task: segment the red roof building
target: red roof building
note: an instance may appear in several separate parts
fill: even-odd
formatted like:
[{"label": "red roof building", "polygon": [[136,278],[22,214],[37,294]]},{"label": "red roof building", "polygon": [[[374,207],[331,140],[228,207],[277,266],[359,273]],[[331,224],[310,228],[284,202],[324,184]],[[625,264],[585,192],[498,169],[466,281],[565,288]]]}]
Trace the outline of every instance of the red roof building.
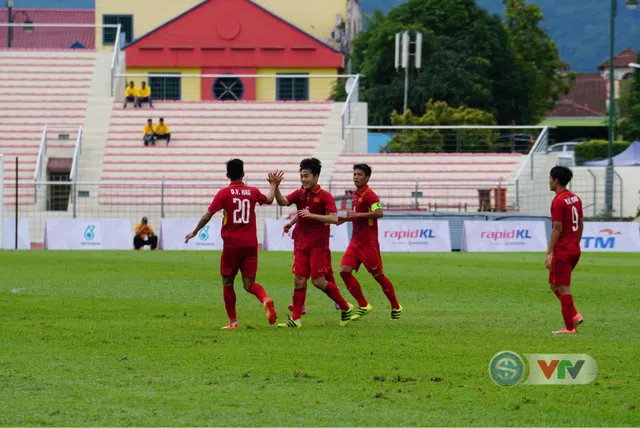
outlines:
[{"label": "red roof building", "polygon": [[[84,24],[95,25],[95,10],[73,10],[37,9],[14,9],[12,11],[15,23],[23,24],[28,20],[33,22],[34,26],[32,31],[27,31],[23,28],[14,27],[11,43],[11,48],[33,49],[66,49],[74,47],[83,47],[89,49],[95,49],[95,27],[76,27],[74,24]],[[0,49],[8,49],[8,27],[2,27],[0,31]],[[8,22],[7,9],[0,9],[0,22]],[[38,27],[37,24],[70,24],[70,27]]]}]

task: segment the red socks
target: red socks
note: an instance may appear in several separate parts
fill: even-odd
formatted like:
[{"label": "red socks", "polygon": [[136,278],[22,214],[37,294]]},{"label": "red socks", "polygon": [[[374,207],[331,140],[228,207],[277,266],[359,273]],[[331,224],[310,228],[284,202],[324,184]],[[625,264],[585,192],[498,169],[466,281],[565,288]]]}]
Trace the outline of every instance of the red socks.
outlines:
[{"label": "red socks", "polygon": [[231,324],[237,322],[236,309],[236,295],[233,286],[223,286],[223,296],[226,310]]},{"label": "red socks", "polygon": [[351,295],[355,298],[357,302],[360,307],[367,307],[368,303],[362,292],[360,284],[351,272],[341,272],[340,274],[347,288]]},{"label": "red socks", "polygon": [[566,330],[572,330],[575,328],[573,320],[574,312],[575,311],[572,297],[571,293],[567,295],[560,295],[561,308]]},{"label": "red socks", "polygon": [[333,283],[337,285],[335,278],[332,272],[330,272],[325,275],[325,278],[328,283],[329,282]]},{"label": "red socks", "polygon": [[376,281],[381,285],[383,292],[388,299],[391,304],[392,309],[399,309],[400,307],[396,297],[394,288],[390,280],[383,274],[379,276],[375,277]]},{"label": "red socks", "polygon": [[306,298],[306,294],[307,290],[306,287],[298,289],[298,288],[294,289],[293,299],[293,303],[292,320],[298,320],[301,318],[301,314]]},{"label": "red socks", "polygon": [[[573,304],[572,308],[572,317],[575,317],[577,314],[577,309],[575,308],[575,304]],[[558,290],[557,290],[553,292],[559,300],[562,301],[561,296]],[[572,302],[573,303],[573,299]]]},{"label": "red socks", "polygon": [[340,293],[339,289],[336,284],[328,281],[326,287],[324,291],[333,301],[339,305],[341,309],[345,311],[349,309],[349,306],[347,302]]},{"label": "red socks", "polygon": [[266,293],[262,286],[260,284],[254,283],[249,287],[247,291],[257,297],[258,300],[262,303],[264,303],[264,301],[267,297]]}]

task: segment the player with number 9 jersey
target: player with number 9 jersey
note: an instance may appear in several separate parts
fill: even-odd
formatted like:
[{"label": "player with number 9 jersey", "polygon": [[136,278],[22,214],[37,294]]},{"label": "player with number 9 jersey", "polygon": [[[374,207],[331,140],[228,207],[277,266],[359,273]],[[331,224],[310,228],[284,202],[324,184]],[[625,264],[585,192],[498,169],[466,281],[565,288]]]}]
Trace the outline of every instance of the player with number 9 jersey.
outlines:
[{"label": "player with number 9 jersey", "polygon": [[282,171],[268,174],[271,185],[269,196],[264,195],[258,188],[248,186],[243,182],[244,174],[244,165],[241,159],[232,159],[227,164],[227,176],[231,181],[228,187],[223,188],[216,194],[207,211],[198,224],[195,230],[186,236],[186,242],[195,237],[200,229],[219,211],[223,210],[223,219],[221,231],[221,235],[223,242],[223,249],[220,262],[220,271],[223,281],[223,295],[226,309],[230,322],[224,329],[237,329],[237,321],[235,304],[236,300],[234,288],[234,281],[239,270],[242,274],[244,289],[254,295],[263,304],[269,323],[274,324],[277,317],[272,299],[268,298],[266,293],[261,285],[255,282],[258,264],[258,245],[255,209],[256,205],[271,204],[274,199],[276,181],[282,177]]}]

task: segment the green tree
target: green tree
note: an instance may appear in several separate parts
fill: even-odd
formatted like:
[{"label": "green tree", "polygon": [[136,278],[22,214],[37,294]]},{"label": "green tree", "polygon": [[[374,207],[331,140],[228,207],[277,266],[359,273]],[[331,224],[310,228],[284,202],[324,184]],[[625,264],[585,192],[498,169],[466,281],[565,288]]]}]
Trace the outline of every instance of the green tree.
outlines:
[{"label": "green tree", "polygon": [[550,111],[561,96],[567,93],[575,81],[575,73],[563,74],[563,68],[556,44],[551,38],[547,30],[540,26],[543,19],[543,15],[538,5],[528,4],[523,0],[502,0],[505,7],[505,26],[509,35],[510,42],[518,60],[524,65],[527,74],[532,80],[534,92],[530,102],[533,109],[533,118],[532,123],[537,123]]},{"label": "green tree", "polygon": [[518,124],[531,123],[535,116],[531,103],[534,86],[533,76],[522,61],[518,61],[510,43],[508,35],[499,17],[477,6],[475,0],[410,0],[392,9],[387,16],[377,11],[370,15],[365,29],[354,43],[353,60],[354,69],[364,75],[360,93],[361,99],[369,103],[369,123],[388,124],[392,110],[402,111],[403,105],[404,71],[396,71],[394,65],[395,33],[405,30],[420,30],[424,36],[422,69],[410,69],[410,88],[407,107],[420,116],[425,113],[425,102],[429,99],[446,101],[450,106],[464,106],[491,112],[501,124]]},{"label": "green tree", "polygon": [[[409,130],[402,131],[395,135],[383,150],[385,152],[412,152],[417,153],[450,151],[463,152],[485,152],[493,149],[498,133],[492,129],[451,129],[443,130],[427,128],[423,129]],[[429,100],[424,107],[425,113],[421,116],[416,116],[409,110],[402,115],[394,111],[391,115],[391,123],[395,126],[455,126],[470,125],[491,126],[496,124],[495,118],[491,113],[477,109],[462,107],[450,107],[446,102]]]},{"label": "green tree", "polygon": [[[616,105],[617,119],[617,129],[619,134],[623,140],[630,141],[640,140],[640,69],[634,69],[634,75],[629,85],[622,85],[620,97],[617,101]],[[636,60],[640,62],[640,54]]]}]

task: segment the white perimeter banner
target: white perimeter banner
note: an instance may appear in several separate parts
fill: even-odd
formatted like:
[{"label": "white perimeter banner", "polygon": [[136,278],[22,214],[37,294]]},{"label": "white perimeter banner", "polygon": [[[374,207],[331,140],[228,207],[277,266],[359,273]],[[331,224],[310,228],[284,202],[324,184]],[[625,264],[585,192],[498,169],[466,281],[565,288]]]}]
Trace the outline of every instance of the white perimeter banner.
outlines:
[{"label": "white perimeter banner", "polygon": [[133,249],[133,240],[134,232],[129,219],[89,219],[47,218],[45,226],[44,248],[52,250],[129,250]]},{"label": "white perimeter banner", "polygon": [[[265,219],[263,245],[263,249],[271,251],[293,251],[293,241],[291,237],[293,231],[295,227],[290,229],[288,234],[283,232],[284,225],[288,223],[288,220],[269,219]],[[349,243],[349,239],[347,225],[346,224],[339,226],[335,225],[331,225],[330,251],[345,251]]]},{"label": "white perimeter banner", "polygon": [[581,250],[584,252],[640,252],[640,223],[634,222],[585,222],[583,234],[581,242]]},{"label": "white perimeter banner", "polygon": [[191,219],[162,219],[161,222],[159,248],[166,250],[221,250],[223,244],[221,236],[222,218],[213,218],[199,231],[198,235],[185,244],[185,236],[194,230],[200,219],[193,218]]},{"label": "white perimeter banner", "polygon": [[440,220],[435,221],[431,220],[378,220],[379,236],[379,241],[381,252],[451,252],[451,242],[449,226],[449,222]]},{"label": "white perimeter banner", "polygon": [[[3,237],[0,249],[15,249],[15,219],[4,219]],[[18,249],[30,249],[31,247],[28,219],[26,218],[18,218]]]},{"label": "white perimeter banner", "polygon": [[462,251],[475,252],[546,252],[548,241],[544,222],[540,221],[464,221],[463,230]]}]

